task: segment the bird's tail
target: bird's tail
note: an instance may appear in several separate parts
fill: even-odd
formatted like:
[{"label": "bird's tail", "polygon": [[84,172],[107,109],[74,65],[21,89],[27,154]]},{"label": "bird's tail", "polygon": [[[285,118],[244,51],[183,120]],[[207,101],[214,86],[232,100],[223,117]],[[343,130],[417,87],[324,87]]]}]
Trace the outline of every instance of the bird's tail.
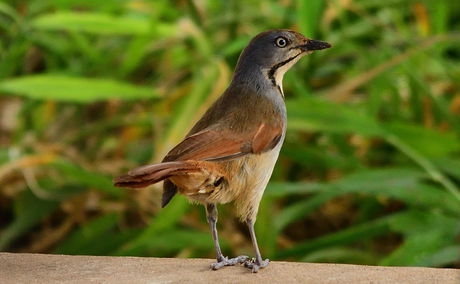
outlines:
[{"label": "bird's tail", "polygon": [[167,162],[156,164],[143,166],[130,171],[125,175],[120,176],[114,179],[114,185],[118,187],[139,188],[145,187],[149,185],[154,184],[170,177],[173,176],[189,174],[192,172],[199,171],[201,170],[199,166],[195,163],[190,161],[175,161],[173,162]]}]

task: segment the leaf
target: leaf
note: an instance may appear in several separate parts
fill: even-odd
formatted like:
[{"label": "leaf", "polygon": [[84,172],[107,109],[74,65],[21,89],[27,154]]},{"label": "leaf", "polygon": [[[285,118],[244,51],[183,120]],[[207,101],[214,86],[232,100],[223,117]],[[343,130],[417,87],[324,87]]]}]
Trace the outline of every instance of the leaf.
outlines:
[{"label": "leaf", "polygon": [[84,224],[74,232],[55,249],[54,253],[63,254],[80,254],[103,255],[109,254],[118,248],[129,239],[139,232],[139,229],[120,232],[115,231],[117,224],[119,218],[117,214],[108,214],[94,219],[89,222]]},{"label": "leaf", "polygon": [[275,251],[278,234],[278,231],[273,229],[273,209],[276,205],[276,199],[269,196],[264,196],[261,201],[259,205],[259,209],[257,215],[257,221],[255,224],[255,230],[257,237],[259,247],[264,253],[264,257],[272,257]]},{"label": "leaf", "polygon": [[228,44],[224,46],[224,48],[219,53],[223,55],[221,56],[226,56],[237,55],[243,50],[251,39],[245,36],[243,36],[233,40]]},{"label": "leaf", "polygon": [[[396,250],[394,253],[394,257],[390,255],[387,259],[382,261],[382,264],[389,265],[401,257],[405,257],[404,264],[416,264],[410,261],[417,257],[427,256],[424,253],[424,245],[429,245],[431,252],[436,252],[440,244],[453,243],[455,236],[460,232],[460,227],[456,218],[450,217],[437,213],[433,213],[416,210],[408,210],[403,212],[397,213],[364,223],[355,225],[340,231],[322,236],[315,239],[306,241],[286,250],[280,252],[277,257],[281,258],[304,255],[313,251],[331,246],[340,246],[374,238],[390,231],[402,232],[404,234],[408,234],[410,241],[405,249],[404,246],[400,251]],[[425,237],[421,236],[427,233],[427,228],[430,228],[432,235]],[[437,223],[439,225],[430,226]],[[418,246],[413,244],[418,242]]]},{"label": "leaf", "polygon": [[23,192],[16,198],[14,206],[15,206],[15,217],[12,223],[7,226],[6,229],[2,230],[0,236],[0,251],[6,249],[13,240],[40,222],[45,217],[52,213],[57,208],[59,204],[57,201],[51,201],[39,199],[28,190]]},{"label": "leaf", "polygon": [[[268,196],[283,197],[295,194],[304,194],[315,193],[328,194],[331,198],[351,193],[358,194],[364,194],[379,197],[387,197],[402,201],[413,206],[428,208],[441,208],[445,211],[454,214],[460,214],[460,208],[456,199],[452,199],[450,194],[433,185],[427,184],[424,181],[426,174],[419,170],[408,168],[396,168],[365,170],[359,171],[348,175],[338,180],[328,183],[311,183],[307,182],[291,183],[269,183],[266,193]],[[305,209],[307,213],[310,204],[308,200],[295,203],[286,208],[276,219],[280,219],[281,228],[302,215],[302,204],[305,204]],[[320,197],[311,197],[313,200]]]},{"label": "leaf", "polygon": [[446,190],[454,197],[460,202],[460,192],[456,185],[446,176],[438,169],[431,159],[429,159],[421,154],[419,152],[397,136],[392,134],[387,133],[385,136],[385,139],[394,146],[398,148],[403,153],[408,156],[426,171],[430,176],[433,180],[443,185]]},{"label": "leaf", "polygon": [[373,169],[358,171],[335,181],[330,183],[305,182],[291,183],[269,183],[266,194],[273,196],[280,197],[295,194],[301,194],[322,192],[329,191],[339,191],[344,194],[347,193],[378,193],[383,191],[388,188],[403,188],[416,185],[421,178],[425,177],[424,173],[415,169],[405,168],[390,168],[386,169]]},{"label": "leaf", "polygon": [[37,29],[49,31],[64,31],[83,32],[101,35],[140,35],[155,34],[164,37],[169,37],[176,34],[177,29],[173,25],[162,23],[155,24],[151,23],[148,18],[123,17],[100,13],[65,12],[61,11],[55,13],[42,15],[32,21],[32,26]]},{"label": "leaf", "polygon": [[305,171],[326,172],[331,169],[336,169],[345,171],[349,171],[361,167],[360,162],[352,153],[348,154],[344,153],[339,153],[328,151],[324,151],[324,148],[309,144],[305,145],[298,145],[301,143],[293,143],[289,141],[286,141],[282,149],[281,155],[287,157],[291,160],[301,165],[305,168]]},{"label": "leaf", "polygon": [[392,230],[409,237],[421,235],[427,233],[427,228],[437,231],[444,234],[446,238],[455,238],[456,235],[460,233],[460,224],[457,218],[443,214],[437,211],[432,211],[412,210],[401,216],[396,220],[393,220],[389,223]]},{"label": "leaf", "polygon": [[151,88],[132,85],[127,83],[108,79],[96,79],[80,77],[70,77],[59,75],[45,74],[43,75],[37,75],[27,76],[4,80],[0,82],[0,91],[36,99],[52,100],[72,102],[79,102],[84,103],[98,101],[108,99],[137,99],[159,97]]},{"label": "leaf", "polygon": [[436,212],[418,211],[414,210],[403,216],[397,220],[391,220],[390,224],[390,228],[394,231],[400,232],[406,236],[403,244],[380,262],[381,265],[401,265],[410,266],[423,264],[426,260],[437,254],[447,246],[452,245],[456,243],[456,237],[460,232],[460,226],[458,222],[458,218],[449,217]]},{"label": "leaf", "polygon": [[58,160],[51,163],[50,166],[52,166],[59,170],[62,174],[66,176],[66,181],[75,183],[98,189],[112,196],[117,197],[122,197],[123,191],[113,186],[112,179],[106,176],[99,173],[95,172],[88,171],[76,165],[64,160]]},{"label": "leaf", "polygon": [[322,13],[324,8],[325,2],[322,0],[310,0],[308,1],[302,0],[297,1],[298,8],[297,11],[298,11],[297,15],[300,26],[301,32],[308,37],[314,37],[317,33],[317,27],[319,23],[322,18]]},{"label": "leaf", "polygon": [[440,183],[456,198],[460,201],[460,192],[454,184],[437,169],[427,157],[437,157],[445,155],[460,148],[460,141],[452,134],[444,134],[430,130],[405,124],[386,124],[382,125],[372,118],[358,110],[354,110],[347,106],[343,106],[311,98],[303,98],[301,99],[291,100],[287,102],[288,112],[290,113],[288,127],[293,130],[312,131],[319,131],[337,133],[357,133],[366,136],[377,136],[381,137],[404,153],[426,170],[430,175],[432,179]]},{"label": "leaf", "polygon": [[1,55],[0,66],[0,78],[4,78],[15,74],[19,71],[22,66],[23,59],[26,55],[28,50],[32,47],[30,42],[23,38],[19,38],[9,44],[8,48],[1,47],[0,51]]},{"label": "leaf", "polygon": [[277,231],[281,231],[287,226],[293,222],[306,216],[326,202],[331,199],[343,195],[353,193],[372,195],[377,197],[383,196],[403,201],[415,207],[424,208],[442,208],[443,211],[455,214],[460,214],[460,209],[456,201],[452,199],[448,193],[438,188],[421,183],[425,175],[420,171],[412,169],[400,168],[393,168],[391,169],[365,170],[347,176],[330,184],[307,183],[289,184],[285,185],[281,184],[271,185],[267,193],[272,194],[269,196],[285,196],[281,193],[287,194],[312,193],[319,192],[314,196],[294,203],[286,207],[277,214],[275,216],[273,221],[274,227]]},{"label": "leaf", "polygon": [[219,74],[219,69],[217,64],[212,64],[214,65],[207,66],[197,69],[193,79],[194,82],[193,87],[188,93],[188,94],[175,109],[169,126],[165,133],[164,137],[158,146],[156,152],[158,157],[163,157],[172,147],[183,139],[184,133],[184,129],[190,129],[199,118],[199,114],[205,113],[202,105],[203,103],[212,104],[205,99],[210,95],[209,90],[213,84],[215,84]]},{"label": "leaf", "polygon": [[317,99],[307,98],[301,99],[290,100],[286,103],[288,110],[288,128],[292,130],[313,131],[318,131],[336,133],[356,133],[371,136],[378,136],[383,133],[379,125],[373,118],[369,117],[357,109],[353,109],[350,107],[336,104]]},{"label": "leaf", "polygon": [[387,169],[364,170],[349,175],[341,179],[334,183],[336,189],[344,194],[351,193],[365,194],[396,199],[416,207],[423,208],[441,208],[447,212],[455,214],[460,214],[460,209],[457,200],[451,198],[450,194],[433,185],[427,184],[424,180],[427,176],[421,171],[408,168],[391,168]]},{"label": "leaf", "polygon": [[460,141],[453,132],[444,133],[416,125],[398,123],[384,124],[384,126],[386,131],[394,135],[418,152],[426,157],[442,157],[460,149]]},{"label": "leaf", "polygon": [[85,247],[89,244],[98,236],[107,231],[113,228],[116,224],[118,218],[116,214],[109,214],[97,218],[85,224],[80,228],[76,231],[55,250],[55,253],[65,253],[72,254],[86,248]]},{"label": "leaf", "polygon": [[18,21],[19,17],[17,13],[14,8],[13,8],[5,3],[0,3],[0,14],[6,15],[10,17],[12,19],[16,21]]},{"label": "leaf", "polygon": [[445,247],[438,250],[434,253],[418,261],[418,265],[428,267],[445,267],[450,264],[457,262],[460,258],[460,245],[451,245]]},{"label": "leaf", "polygon": [[331,246],[339,246],[355,242],[361,240],[371,239],[377,236],[387,233],[389,229],[389,223],[393,219],[398,219],[406,213],[398,213],[365,223],[355,225],[341,231],[325,235],[312,240],[308,240],[288,249],[279,252],[276,258],[284,258],[292,256],[301,256],[316,250],[325,248]]},{"label": "leaf", "polygon": [[301,218],[306,216],[329,200],[339,195],[338,193],[326,192],[304,200],[299,201],[293,204],[286,207],[277,214],[276,215],[273,220],[274,229],[278,231],[283,230],[286,226],[295,221]]},{"label": "leaf", "polygon": [[341,191],[350,192],[373,193],[377,193],[392,188],[398,188],[398,189],[410,187],[416,185],[420,180],[426,176],[424,173],[418,170],[409,168],[398,168],[387,168],[358,171],[343,178],[334,183],[336,187],[340,188]]},{"label": "leaf", "polygon": [[151,239],[165,231],[169,230],[174,228],[190,207],[189,204],[185,198],[181,196],[176,196],[170,203],[167,207],[163,208],[157,215],[153,217],[148,227],[145,229],[137,236],[126,244],[115,253],[118,255],[137,255],[146,249],[145,248],[149,246]]},{"label": "leaf", "polygon": [[[208,232],[193,231],[191,230],[176,229],[174,230],[162,232],[150,238],[149,242],[145,244],[145,249],[151,252],[152,255],[158,255],[159,252],[175,252],[187,248],[199,249],[209,251],[213,249],[213,241],[210,233]],[[225,250],[228,246],[227,242],[220,239],[221,249]]]},{"label": "leaf", "polygon": [[434,162],[438,168],[439,168],[448,174],[454,177],[459,180],[460,180],[460,160],[450,157],[442,157],[444,158],[435,159]]},{"label": "leaf", "polygon": [[265,196],[281,197],[288,196],[294,194],[302,194],[315,193],[323,191],[327,189],[330,189],[330,185],[322,183],[308,182],[288,183],[290,182],[272,182],[268,184],[268,185],[264,195]]}]

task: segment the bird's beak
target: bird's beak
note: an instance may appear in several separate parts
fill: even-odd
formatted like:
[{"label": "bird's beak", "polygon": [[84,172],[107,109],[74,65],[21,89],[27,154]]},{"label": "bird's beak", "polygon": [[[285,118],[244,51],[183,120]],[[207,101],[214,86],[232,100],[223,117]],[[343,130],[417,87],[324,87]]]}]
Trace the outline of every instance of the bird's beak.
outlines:
[{"label": "bird's beak", "polygon": [[323,49],[330,48],[331,46],[331,44],[322,41],[309,39],[306,43],[306,44],[298,46],[301,50],[306,51],[322,50]]}]

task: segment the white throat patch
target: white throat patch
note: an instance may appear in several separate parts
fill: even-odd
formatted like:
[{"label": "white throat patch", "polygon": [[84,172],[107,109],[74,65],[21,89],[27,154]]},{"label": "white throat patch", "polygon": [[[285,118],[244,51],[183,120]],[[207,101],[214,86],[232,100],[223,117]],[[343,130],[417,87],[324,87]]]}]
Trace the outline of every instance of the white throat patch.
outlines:
[{"label": "white throat patch", "polygon": [[280,67],[276,70],[274,76],[277,87],[278,85],[283,93],[283,88],[282,83],[284,76],[285,73],[296,63],[300,60],[301,56],[297,56],[297,57],[286,64]]},{"label": "white throat patch", "polygon": [[[282,83],[284,75],[294,64],[298,62],[298,60],[302,57],[302,53],[298,53],[300,54],[295,55],[291,60],[282,65],[278,67],[274,67],[267,73],[268,75],[268,79],[277,87],[278,87],[283,97],[284,97],[283,87]],[[272,69],[275,68],[277,69]]]}]

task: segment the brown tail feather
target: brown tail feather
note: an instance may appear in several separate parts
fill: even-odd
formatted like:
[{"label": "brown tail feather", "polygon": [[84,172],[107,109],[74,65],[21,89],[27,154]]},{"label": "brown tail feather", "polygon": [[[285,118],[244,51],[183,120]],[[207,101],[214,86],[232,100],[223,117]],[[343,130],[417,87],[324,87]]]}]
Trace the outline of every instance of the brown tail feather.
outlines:
[{"label": "brown tail feather", "polygon": [[183,161],[179,162],[168,162],[157,164],[143,166],[130,171],[125,175],[120,176],[114,179],[114,185],[118,187],[141,188],[158,182],[168,178],[174,175],[179,175],[183,174],[188,173],[195,170],[200,170],[195,163],[191,163],[187,161]]}]

